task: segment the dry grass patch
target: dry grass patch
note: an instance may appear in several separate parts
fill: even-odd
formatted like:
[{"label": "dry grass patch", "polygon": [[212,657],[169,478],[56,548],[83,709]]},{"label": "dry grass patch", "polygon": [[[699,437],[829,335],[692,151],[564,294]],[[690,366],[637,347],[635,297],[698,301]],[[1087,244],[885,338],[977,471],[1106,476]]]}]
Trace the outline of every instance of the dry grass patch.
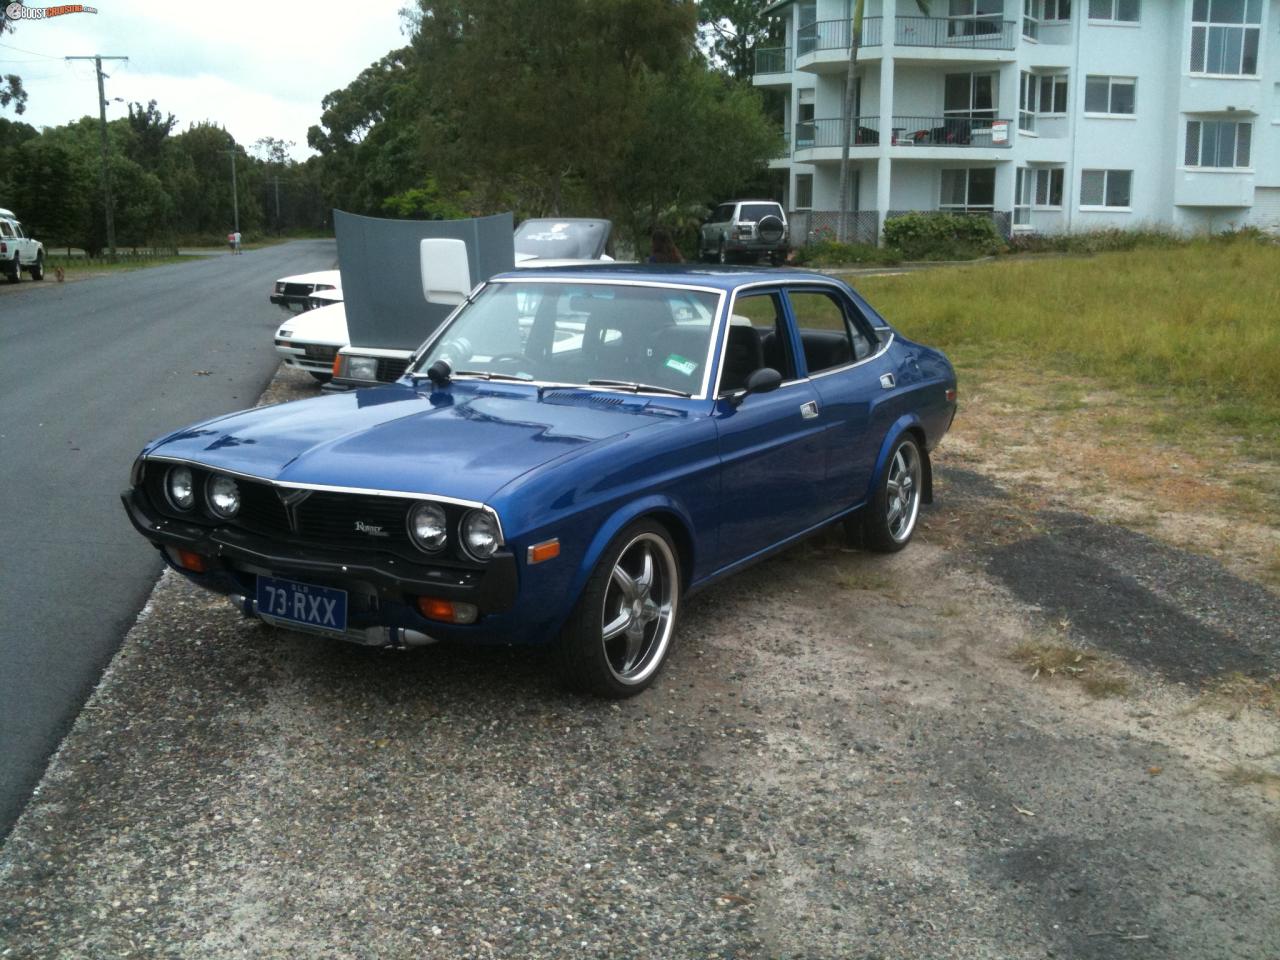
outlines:
[{"label": "dry grass patch", "polygon": [[1219,678],[1208,685],[1194,706],[1198,708],[1219,710],[1233,719],[1246,709],[1256,709],[1280,717],[1280,676],[1261,679],[1249,677],[1238,671]]},{"label": "dry grass patch", "polygon": [[1130,691],[1130,682],[1119,662],[1063,643],[1027,641],[1018,645],[1010,654],[1010,659],[1023,665],[1031,675],[1031,680],[1063,678],[1075,681],[1094,698],[1125,696]]},{"label": "dry grass patch", "polygon": [[1280,773],[1249,765],[1237,764],[1226,771],[1223,775],[1227,782],[1237,787],[1254,786],[1261,787],[1266,794],[1272,797],[1280,797]]}]

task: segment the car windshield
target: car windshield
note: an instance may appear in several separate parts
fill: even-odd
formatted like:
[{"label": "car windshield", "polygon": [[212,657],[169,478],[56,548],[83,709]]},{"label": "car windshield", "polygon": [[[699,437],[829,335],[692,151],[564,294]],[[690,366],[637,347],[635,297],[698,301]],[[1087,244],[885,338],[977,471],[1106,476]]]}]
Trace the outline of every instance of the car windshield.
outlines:
[{"label": "car windshield", "polygon": [[598,259],[604,252],[609,238],[611,225],[608,220],[567,220],[537,219],[524,221],[515,232],[514,241],[516,253],[543,259]]},{"label": "car windshield", "polygon": [[489,284],[455,318],[420,359],[415,370],[421,372],[440,359],[446,361],[457,377],[477,376],[565,384],[602,386],[693,395],[702,392],[718,294],[676,287],[564,282],[501,282]]}]

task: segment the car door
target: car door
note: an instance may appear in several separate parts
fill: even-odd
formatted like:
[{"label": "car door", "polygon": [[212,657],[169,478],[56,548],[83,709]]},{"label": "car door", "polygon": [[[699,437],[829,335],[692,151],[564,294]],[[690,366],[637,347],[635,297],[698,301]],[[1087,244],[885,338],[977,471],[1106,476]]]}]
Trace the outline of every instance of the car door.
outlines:
[{"label": "car door", "polygon": [[[819,398],[813,386],[798,376],[794,343],[780,288],[753,289],[735,299],[722,350],[715,414],[721,466],[721,501],[717,565],[718,569],[760,552],[816,523],[825,461],[824,441],[817,417]],[[768,366],[779,370],[785,382],[774,392],[749,395],[737,406],[729,398],[755,369]]]},{"label": "car door", "polygon": [[882,348],[881,337],[842,290],[833,285],[809,284],[788,287],[787,306],[799,336],[802,368],[817,393],[820,410],[816,423],[821,427],[824,452],[824,481],[821,496],[827,518],[862,502],[869,486],[885,425],[880,422],[879,405],[895,384],[880,379],[887,374],[893,376]]}]

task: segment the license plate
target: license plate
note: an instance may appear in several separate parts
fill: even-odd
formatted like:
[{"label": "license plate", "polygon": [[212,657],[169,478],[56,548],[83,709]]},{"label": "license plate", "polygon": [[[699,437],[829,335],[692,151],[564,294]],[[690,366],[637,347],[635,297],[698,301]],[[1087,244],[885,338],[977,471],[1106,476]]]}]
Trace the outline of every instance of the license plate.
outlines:
[{"label": "license plate", "polygon": [[308,628],[339,632],[345,631],[347,626],[347,591],[259,575],[257,579],[257,598],[258,612],[262,616]]}]

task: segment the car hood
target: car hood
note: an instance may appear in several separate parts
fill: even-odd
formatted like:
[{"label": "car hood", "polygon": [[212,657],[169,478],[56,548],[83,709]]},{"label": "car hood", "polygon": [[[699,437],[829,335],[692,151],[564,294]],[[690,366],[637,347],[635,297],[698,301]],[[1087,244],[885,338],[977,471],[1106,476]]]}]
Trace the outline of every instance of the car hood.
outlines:
[{"label": "car hood", "polygon": [[521,474],[581,449],[686,414],[651,398],[578,390],[547,390],[541,395],[532,388],[505,389],[485,383],[455,381],[449,388],[432,392],[425,383],[391,385],[244,411],[178,431],[148,446],[145,455],[192,461],[216,469],[284,482],[429,494],[483,502]]},{"label": "car hood", "polygon": [[346,346],[349,342],[345,310],[343,303],[336,303],[331,305],[304,312],[282,323],[276,333],[276,339],[287,339],[304,343]]}]

